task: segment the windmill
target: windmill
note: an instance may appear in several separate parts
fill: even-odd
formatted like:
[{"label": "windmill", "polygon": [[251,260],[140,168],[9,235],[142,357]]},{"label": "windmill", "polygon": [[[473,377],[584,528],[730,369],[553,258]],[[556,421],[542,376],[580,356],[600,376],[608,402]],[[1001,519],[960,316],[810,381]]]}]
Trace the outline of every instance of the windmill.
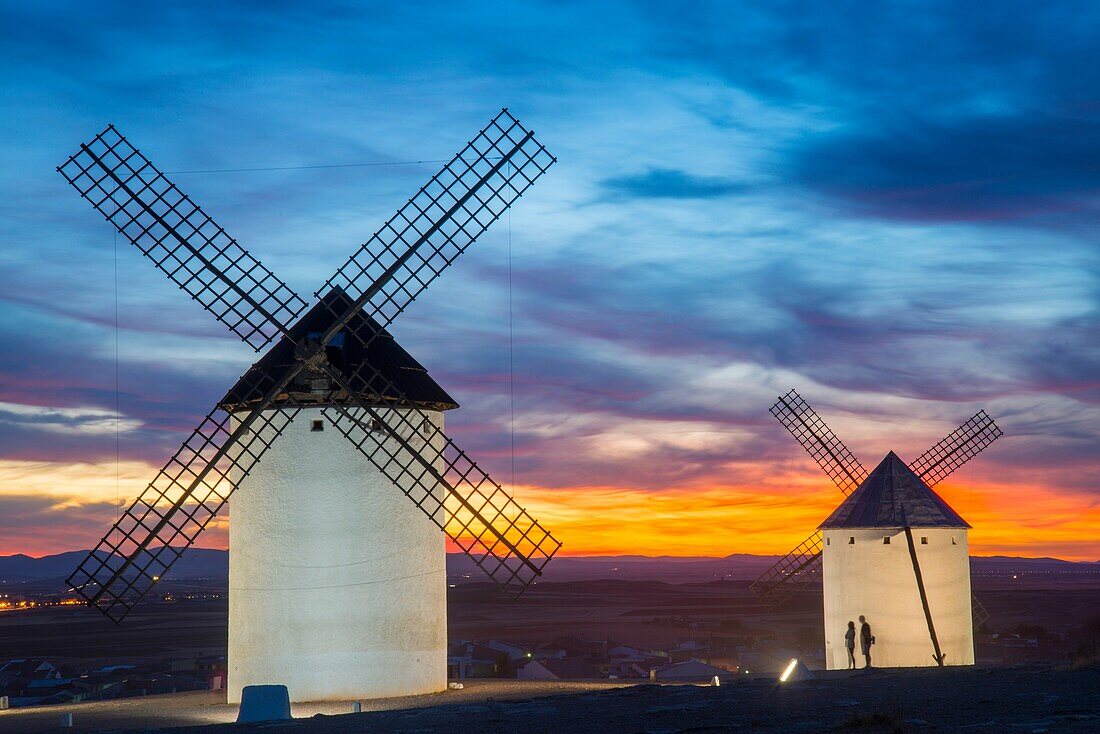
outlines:
[{"label": "windmill", "polygon": [[[943,501],[930,489],[978,454],[1003,434],[991,417],[980,411],[906,466],[891,452],[872,473],[875,490],[869,484],[869,474],[855,456],[799,394],[793,388],[771,407],[771,412],[796,439],[837,486],[847,499],[822,527],[827,529],[834,517],[865,485],[869,485],[857,500],[865,502],[872,496],[878,501],[890,502],[889,492],[897,490],[897,497],[908,496],[917,505],[926,505],[934,499]],[[751,586],[758,599],[769,607],[779,606],[798,591],[822,581],[822,557],[825,546],[823,533],[819,530],[808,537],[758,578]],[[980,627],[989,616],[976,597],[971,596],[967,615],[973,627]],[[909,536],[915,521],[911,518],[895,528]],[[916,573],[920,585],[917,557],[915,551],[907,562],[911,561],[910,575]],[[954,542],[965,560],[965,543]],[[899,498],[893,510],[898,511],[906,506]],[[885,495],[882,487],[883,477],[890,477]],[[958,518],[952,510],[942,516]],[[867,530],[882,526],[867,524]],[[931,632],[932,622],[926,619]],[[830,627],[826,634],[834,634]]]},{"label": "windmill", "polygon": [[[287,682],[296,701],[417,693],[446,687],[445,535],[493,581],[517,598],[540,574],[561,545],[443,431],[443,411],[457,406],[385,329],[556,161],[505,108],[474,137],[325,282],[307,314],[306,302],[245,250],[111,125],[72,155],[58,170],[79,193],[166,275],[258,353],[274,343],[196,428],[148,486],[67,580],[78,595],[119,623],[205,529],[241,484],[248,488],[234,497],[230,561],[230,701],[238,700],[243,685]],[[325,573],[339,573],[347,583],[309,583]]]}]

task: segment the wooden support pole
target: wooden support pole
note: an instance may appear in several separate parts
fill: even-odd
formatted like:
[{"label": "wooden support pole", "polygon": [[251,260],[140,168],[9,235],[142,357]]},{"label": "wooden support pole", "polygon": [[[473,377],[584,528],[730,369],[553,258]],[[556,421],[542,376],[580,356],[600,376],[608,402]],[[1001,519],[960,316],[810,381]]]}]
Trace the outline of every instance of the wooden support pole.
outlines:
[{"label": "wooden support pole", "polygon": [[913,538],[911,528],[907,525],[904,530],[912,562],[917,585],[925,617],[934,651],[933,657],[939,667],[943,667],[945,656],[941,651],[927,598],[926,592]]}]

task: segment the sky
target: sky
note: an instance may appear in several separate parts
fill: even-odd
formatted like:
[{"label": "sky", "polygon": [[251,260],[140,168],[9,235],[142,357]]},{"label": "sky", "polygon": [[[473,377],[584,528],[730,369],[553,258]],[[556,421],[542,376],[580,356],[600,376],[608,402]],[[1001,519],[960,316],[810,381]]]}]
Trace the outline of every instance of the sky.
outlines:
[{"label": "sky", "polygon": [[[797,388],[869,470],[891,449],[910,461],[982,407],[995,417],[1006,435],[936,488],[971,525],[971,553],[1100,560],[1100,82],[1099,9],[1091,3],[690,3],[568,2],[343,4],[311,3],[4,3],[0,55],[0,552],[38,555],[91,546],[256,355],[153,268],[67,185],[54,168],[110,121],[256,257],[306,298],[440,166],[477,132],[505,105],[559,158],[557,164],[393,326],[391,331],[463,407],[447,414],[447,431],[575,554],[708,555],[785,552],[811,533],[841,499],[837,490],[767,411],[778,395]],[[224,548],[228,518],[221,517],[199,544]]]}]

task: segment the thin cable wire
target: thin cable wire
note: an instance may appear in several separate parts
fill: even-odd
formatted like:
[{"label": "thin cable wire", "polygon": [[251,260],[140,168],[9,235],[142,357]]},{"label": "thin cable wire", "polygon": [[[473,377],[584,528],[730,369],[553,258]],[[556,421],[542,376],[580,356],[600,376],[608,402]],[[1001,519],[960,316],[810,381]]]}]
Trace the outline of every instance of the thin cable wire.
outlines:
[{"label": "thin cable wire", "polygon": [[256,591],[269,592],[321,590],[347,588],[365,586],[424,577],[441,573],[447,574],[445,568],[410,575],[343,584],[304,587],[264,588],[229,586],[227,591]]},{"label": "thin cable wire", "polygon": [[[266,172],[300,170],[331,169],[414,165],[448,163],[447,159],[426,159],[422,160],[353,163],[341,164],[320,164],[293,166],[259,167],[216,169],[199,169],[166,171],[163,173],[173,175],[188,174],[232,173],[255,172]],[[502,156],[486,156],[485,160],[499,160]]]},{"label": "thin cable wire", "polygon": [[433,163],[446,163],[447,160],[434,160],[400,161],[338,164],[325,164],[294,166],[237,168],[223,169],[199,169],[166,171],[163,173],[172,175],[187,174],[232,173],[300,170],[353,168],[360,167],[374,167],[408,165],[417,165]]},{"label": "thin cable wire", "polygon": [[[509,208],[507,214],[508,271],[508,317],[509,339],[509,375],[510,397],[510,441],[511,475],[509,497],[514,496],[516,473],[515,444],[515,391],[514,368],[513,281],[512,217],[511,209]],[[508,163],[509,173],[511,174],[512,163]]]},{"label": "thin cable wire", "polygon": [[114,423],[115,435],[115,464],[116,498],[115,506],[116,512],[116,524],[120,523],[121,517],[120,476],[120,392],[119,305],[118,252],[117,242],[118,234],[117,229],[114,234],[113,245],[114,311],[115,388],[115,419]]}]

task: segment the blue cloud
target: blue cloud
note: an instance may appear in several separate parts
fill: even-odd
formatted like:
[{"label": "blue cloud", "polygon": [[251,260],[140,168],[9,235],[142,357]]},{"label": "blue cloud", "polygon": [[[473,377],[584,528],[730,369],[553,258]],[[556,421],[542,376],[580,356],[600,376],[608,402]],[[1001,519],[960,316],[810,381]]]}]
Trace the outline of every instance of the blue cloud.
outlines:
[{"label": "blue cloud", "polygon": [[1049,116],[1045,111],[1009,116],[976,115],[944,124],[913,118],[901,128],[866,128],[847,134],[828,134],[806,140],[793,155],[793,180],[843,202],[851,211],[864,215],[922,221],[1044,220],[1053,225],[1084,218],[1093,221],[1100,210],[1093,197],[1100,166],[1100,119]]},{"label": "blue cloud", "polygon": [[703,199],[723,197],[747,191],[748,187],[742,183],[719,177],[694,175],[679,170],[663,169],[650,169],[644,173],[610,178],[599,184],[614,198],[632,198]]}]

